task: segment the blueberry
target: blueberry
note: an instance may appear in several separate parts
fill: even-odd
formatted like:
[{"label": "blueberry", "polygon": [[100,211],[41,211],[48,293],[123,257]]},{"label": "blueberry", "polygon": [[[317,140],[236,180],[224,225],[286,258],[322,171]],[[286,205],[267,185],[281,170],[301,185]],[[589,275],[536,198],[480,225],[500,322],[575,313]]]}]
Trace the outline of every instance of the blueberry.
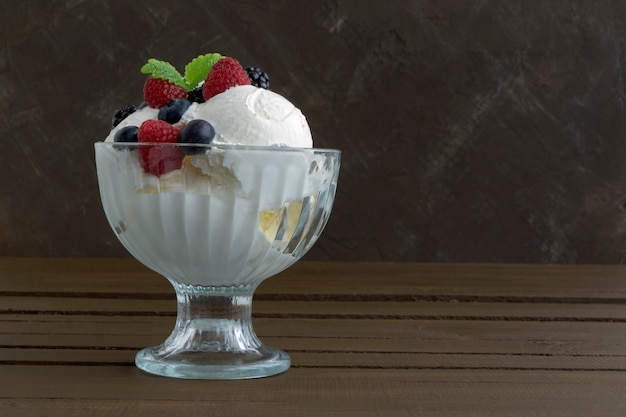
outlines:
[{"label": "blueberry", "polygon": [[[130,143],[134,143],[138,142],[138,132],[139,128],[136,126],[127,126],[120,129],[115,133],[114,138],[114,142]],[[117,150],[133,150],[137,147],[132,146],[112,145]]]},{"label": "blueberry", "polygon": [[158,119],[173,124],[179,121],[184,113],[189,107],[191,103],[189,100],[182,98],[177,98],[167,103],[159,110],[158,115]]},{"label": "blueberry", "polygon": [[[181,132],[178,141],[179,143],[200,144],[210,144],[213,140],[215,136],[215,131],[213,126],[207,121],[199,119],[196,119],[189,122]],[[185,154],[190,155],[201,153],[206,149],[203,147],[180,147]]]}]

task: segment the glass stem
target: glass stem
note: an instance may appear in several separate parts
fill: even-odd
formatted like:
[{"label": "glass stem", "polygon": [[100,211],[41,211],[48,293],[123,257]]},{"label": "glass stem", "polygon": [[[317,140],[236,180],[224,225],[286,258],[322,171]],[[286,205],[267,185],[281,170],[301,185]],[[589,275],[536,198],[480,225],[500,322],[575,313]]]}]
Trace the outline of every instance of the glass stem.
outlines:
[{"label": "glass stem", "polygon": [[176,325],[174,330],[164,345],[176,350],[224,352],[247,352],[257,349],[262,346],[252,327],[252,300],[256,285],[233,287],[208,287],[174,284],[176,292],[178,308]]}]

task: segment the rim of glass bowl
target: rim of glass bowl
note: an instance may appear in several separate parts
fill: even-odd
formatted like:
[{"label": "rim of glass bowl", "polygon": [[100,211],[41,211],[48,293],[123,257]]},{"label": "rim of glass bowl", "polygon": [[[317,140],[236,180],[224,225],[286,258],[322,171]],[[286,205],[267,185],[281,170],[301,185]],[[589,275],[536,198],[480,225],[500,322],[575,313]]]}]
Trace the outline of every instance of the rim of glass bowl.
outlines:
[{"label": "rim of glass bowl", "polygon": [[312,152],[341,154],[342,151],[338,149],[326,148],[317,148],[291,147],[279,145],[261,146],[255,146],[235,144],[205,144],[183,143],[143,142],[115,142],[99,141],[94,144],[95,146],[110,147],[118,147],[122,148],[127,147],[134,148],[146,146],[175,147],[186,147],[212,149],[231,150],[269,151],[274,152],[278,151],[295,152],[301,152],[305,151]]}]

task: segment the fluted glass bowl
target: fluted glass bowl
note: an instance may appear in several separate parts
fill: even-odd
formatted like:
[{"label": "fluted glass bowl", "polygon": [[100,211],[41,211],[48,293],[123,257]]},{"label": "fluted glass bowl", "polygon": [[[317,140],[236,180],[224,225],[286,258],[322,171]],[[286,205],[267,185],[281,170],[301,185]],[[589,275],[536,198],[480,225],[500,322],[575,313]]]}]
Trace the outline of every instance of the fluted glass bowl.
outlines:
[{"label": "fluted glass bowl", "polygon": [[212,379],[237,379],[269,376],[288,370],[291,360],[285,352],[263,345],[254,332],[251,320],[251,305],[254,291],[263,280],[284,270],[303,256],[317,240],[329,217],[334,199],[340,163],[340,151],[327,149],[304,149],[273,147],[257,147],[97,142],[95,146],[97,172],[102,204],[111,227],[125,248],[138,260],[170,281],[176,291],[178,307],[176,326],[170,336],[160,345],[141,350],[136,357],[136,365],[144,371],[170,377]]}]

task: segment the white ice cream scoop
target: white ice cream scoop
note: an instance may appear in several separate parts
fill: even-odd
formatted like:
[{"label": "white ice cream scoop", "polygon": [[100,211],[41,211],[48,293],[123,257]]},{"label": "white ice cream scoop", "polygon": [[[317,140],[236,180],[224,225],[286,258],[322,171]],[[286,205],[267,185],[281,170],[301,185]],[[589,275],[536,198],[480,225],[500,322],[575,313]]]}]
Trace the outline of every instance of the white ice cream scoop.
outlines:
[{"label": "white ice cream scoop", "polygon": [[201,104],[191,106],[182,118],[187,120],[198,119],[203,119],[211,123],[215,129],[216,135],[214,142],[218,144],[232,144],[252,146],[273,146],[277,145],[301,148],[311,148],[313,144],[310,128],[303,113],[288,100],[282,96],[271,91],[248,85],[233,87]]}]

